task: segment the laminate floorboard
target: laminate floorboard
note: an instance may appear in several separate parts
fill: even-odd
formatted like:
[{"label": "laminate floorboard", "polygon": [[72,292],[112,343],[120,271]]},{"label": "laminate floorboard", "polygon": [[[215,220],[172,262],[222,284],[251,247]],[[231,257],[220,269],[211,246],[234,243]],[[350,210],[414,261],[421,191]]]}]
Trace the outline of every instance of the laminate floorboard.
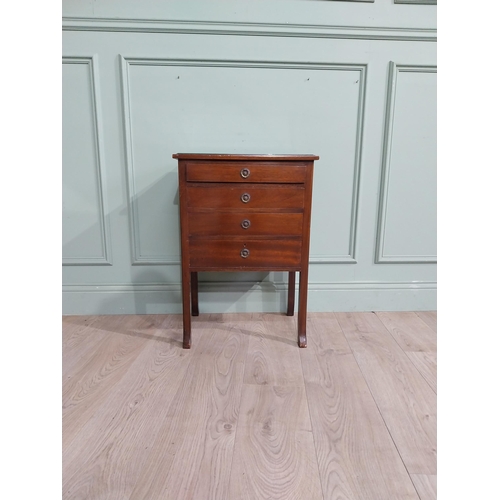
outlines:
[{"label": "laminate floorboard", "polygon": [[[144,338],[120,334],[123,318],[108,316],[94,322],[87,332],[90,347],[83,348],[74,356],[75,362],[69,367],[65,367],[63,378],[62,391],[63,410],[62,415],[64,432],[62,441],[67,442],[73,438],[75,434],[93,415],[97,409],[106,399],[115,386],[122,378],[132,363],[147,343]],[[129,328],[151,327],[139,316],[135,316],[129,323]]]},{"label": "laminate floorboard", "polygon": [[323,499],[304,387],[290,386],[245,385],[243,389],[241,408],[233,461],[229,498],[245,500],[263,499],[316,500]]},{"label": "laminate floorboard", "polygon": [[276,314],[263,314],[254,318],[253,324],[248,324],[249,343],[240,412],[238,420],[229,498],[247,500],[270,498],[319,500],[323,498],[315,452],[296,335],[297,328],[295,318]]},{"label": "laminate floorboard", "polygon": [[100,316],[63,316],[62,321],[62,341],[63,355],[75,344],[80,345],[86,341],[86,334],[87,330],[94,322],[99,320]]},{"label": "laminate floorboard", "polygon": [[242,333],[248,321],[240,321],[238,315],[230,317],[223,324],[214,318],[210,321],[209,315],[201,315],[193,324],[196,337],[190,365],[166,413],[166,417],[137,484],[130,496],[131,499],[158,499],[179,500],[183,499],[216,500],[230,499],[228,490],[237,420],[239,412],[244,371],[244,364],[248,343],[248,336]]},{"label": "laminate floorboard", "polygon": [[406,354],[415,366],[422,376],[428,383],[435,393],[437,393],[437,354],[434,352],[426,353],[428,352],[407,352]]},{"label": "laminate floorboard", "polygon": [[411,500],[435,498],[435,352],[420,350],[432,346],[432,315],[390,313],[384,316],[391,333],[374,313],[308,313],[308,349],[296,347],[296,318],[279,314],[245,313],[240,314],[203,314],[193,318],[192,349],[182,350],[182,315],[72,316],[63,318],[63,500],[84,500],[271,500]]},{"label": "laminate floorboard", "polygon": [[[91,317],[81,317],[75,317],[63,318],[62,357],[62,368],[63,382],[74,368],[75,364],[82,364],[84,358],[95,356],[98,344],[105,340],[106,336],[106,331],[93,327],[94,324],[101,325],[105,322],[110,321],[111,316]],[[117,317],[111,320],[121,322]],[[86,322],[83,318],[87,318]]]},{"label": "laminate floorboard", "polygon": [[146,347],[132,362],[119,383],[115,385],[90,419],[63,450],[63,499],[129,499],[153,446],[158,440],[158,434],[164,424],[166,412],[189,365],[189,353],[182,349],[180,342],[168,342],[180,336],[182,329],[180,318],[172,316],[161,324],[158,335],[150,335]]},{"label": "laminate floorboard", "polygon": [[376,314],[399,345],[403,351],[420,352],[436,352],[436,332],[429,327],[415,312],[377,312]]},{"label": "laminate floorboard", "polygon": [[303,376],[300,367],[300,359],[296,336],[297,325],[295,317],[289,317],[276,314],[262,314],[257,316],[249,340],[248,352],[246,359],[244,384],[251,384],[277,386],[303,386]]},{"label": "laminate floorboard", "polygon": [[415,313],[435,332],[437,332],[437,311],[419,311]]},{"label": "laminate floorboard", "polygon": [[332,314],[309,313],[308,325],[308,349],[300,351],[307,395],[324,497],[330,500],[351,499],[362,500],[385,499],[419,499],[381,415],[338,323]]},{"label": "laminate floorboard", "polygon": [[412,474],[411,478],[416,488],[421,500],[436,500],[437,496],[437,475],[424,475]]},{"label": "laminate floorboard", "polygon": [[335,313],[353,352],[359,366],[409,473],[436,475],[436,395],[429,385],[423,378],[408,357],[374,313]]}]

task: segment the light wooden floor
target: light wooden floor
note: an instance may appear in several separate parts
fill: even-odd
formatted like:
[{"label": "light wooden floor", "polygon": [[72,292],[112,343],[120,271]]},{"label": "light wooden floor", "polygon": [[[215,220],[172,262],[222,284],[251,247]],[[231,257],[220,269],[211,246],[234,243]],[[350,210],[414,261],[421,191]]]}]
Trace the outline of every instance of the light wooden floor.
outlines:
[{"label": "light wooden floor", "polygon": [[308,349],[296,347],[296,318],[277,314],[246,314],[202,315],[193,319],[192,350],[181,349],[182,328],[180,315],[63,317],[63,499],[172,500],[194,499],[363,500],[436,499],[436,312],[383,313],[309,313],[308,318]]}]

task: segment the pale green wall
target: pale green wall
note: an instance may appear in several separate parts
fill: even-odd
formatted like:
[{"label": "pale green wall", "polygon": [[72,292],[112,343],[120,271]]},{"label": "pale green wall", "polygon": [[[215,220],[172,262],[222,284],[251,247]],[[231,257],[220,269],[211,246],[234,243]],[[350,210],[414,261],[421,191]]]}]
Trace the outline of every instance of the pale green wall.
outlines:
[{"label": "pale green wall", "polygon": [[[63,1],[63,313],[72,314],[180,312],[180,282],[176,161],[170,157],[175,152],[314,153],[321,157],[315,167],[311,245],[309,311],[354,310],[411,310],[436,309],[436,6],[396,4],[389,0],[371,2],[301,1],[125,1]],[[201,274],[200,299],[201,311],[284,311],[284,273],[214,274]]]}]

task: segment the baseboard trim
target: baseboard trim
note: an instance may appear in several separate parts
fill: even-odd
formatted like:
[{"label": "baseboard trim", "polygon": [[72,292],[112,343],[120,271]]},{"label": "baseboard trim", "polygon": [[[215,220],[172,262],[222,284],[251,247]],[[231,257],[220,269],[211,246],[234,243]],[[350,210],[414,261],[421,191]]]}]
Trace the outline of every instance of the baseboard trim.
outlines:
[{"label": "baseboard trim", "polygon": [[[374,311],[435,310],[437,306],[437,282],[337,282],[333,283],[309,283],[308,311]],[[64,315],[137,314],[156,314],[181,313],[181,287],[179,282],[170,284],[159,284],[67,285],[63,286],[62,310]],[[200,300],[200,312],[212,313],[217,312],[274,312],[285,311],[287,284],[283,282],[201,282],[199,286]]]}]

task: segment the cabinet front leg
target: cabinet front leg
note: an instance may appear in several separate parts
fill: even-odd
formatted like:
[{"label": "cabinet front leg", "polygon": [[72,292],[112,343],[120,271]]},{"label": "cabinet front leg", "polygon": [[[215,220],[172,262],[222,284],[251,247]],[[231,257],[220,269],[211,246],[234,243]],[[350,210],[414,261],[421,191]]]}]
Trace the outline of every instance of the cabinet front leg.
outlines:
[{"label": "cabinet front leg", "polygon": [[300,272],[299,293],[299,300],[298,323],[298,344],[301,349],[307,347],[306,327],[307,317],[307,302],[308,280],[308,269],[304,270]]},{"label": "cabinet front leg", "polygon": [[182,295],[183,317],[183,349],[190,349],[191,345],[191,327],[190,294],[191,283],[190,282],[190,277],[191,275],[188,269],[182,269]]},{"label": "cabinet front leg", "polygon": [[191,307],[192,315],[195,316],[199,316],[198,297],[198,273],[196,272],[191,272]]}]

